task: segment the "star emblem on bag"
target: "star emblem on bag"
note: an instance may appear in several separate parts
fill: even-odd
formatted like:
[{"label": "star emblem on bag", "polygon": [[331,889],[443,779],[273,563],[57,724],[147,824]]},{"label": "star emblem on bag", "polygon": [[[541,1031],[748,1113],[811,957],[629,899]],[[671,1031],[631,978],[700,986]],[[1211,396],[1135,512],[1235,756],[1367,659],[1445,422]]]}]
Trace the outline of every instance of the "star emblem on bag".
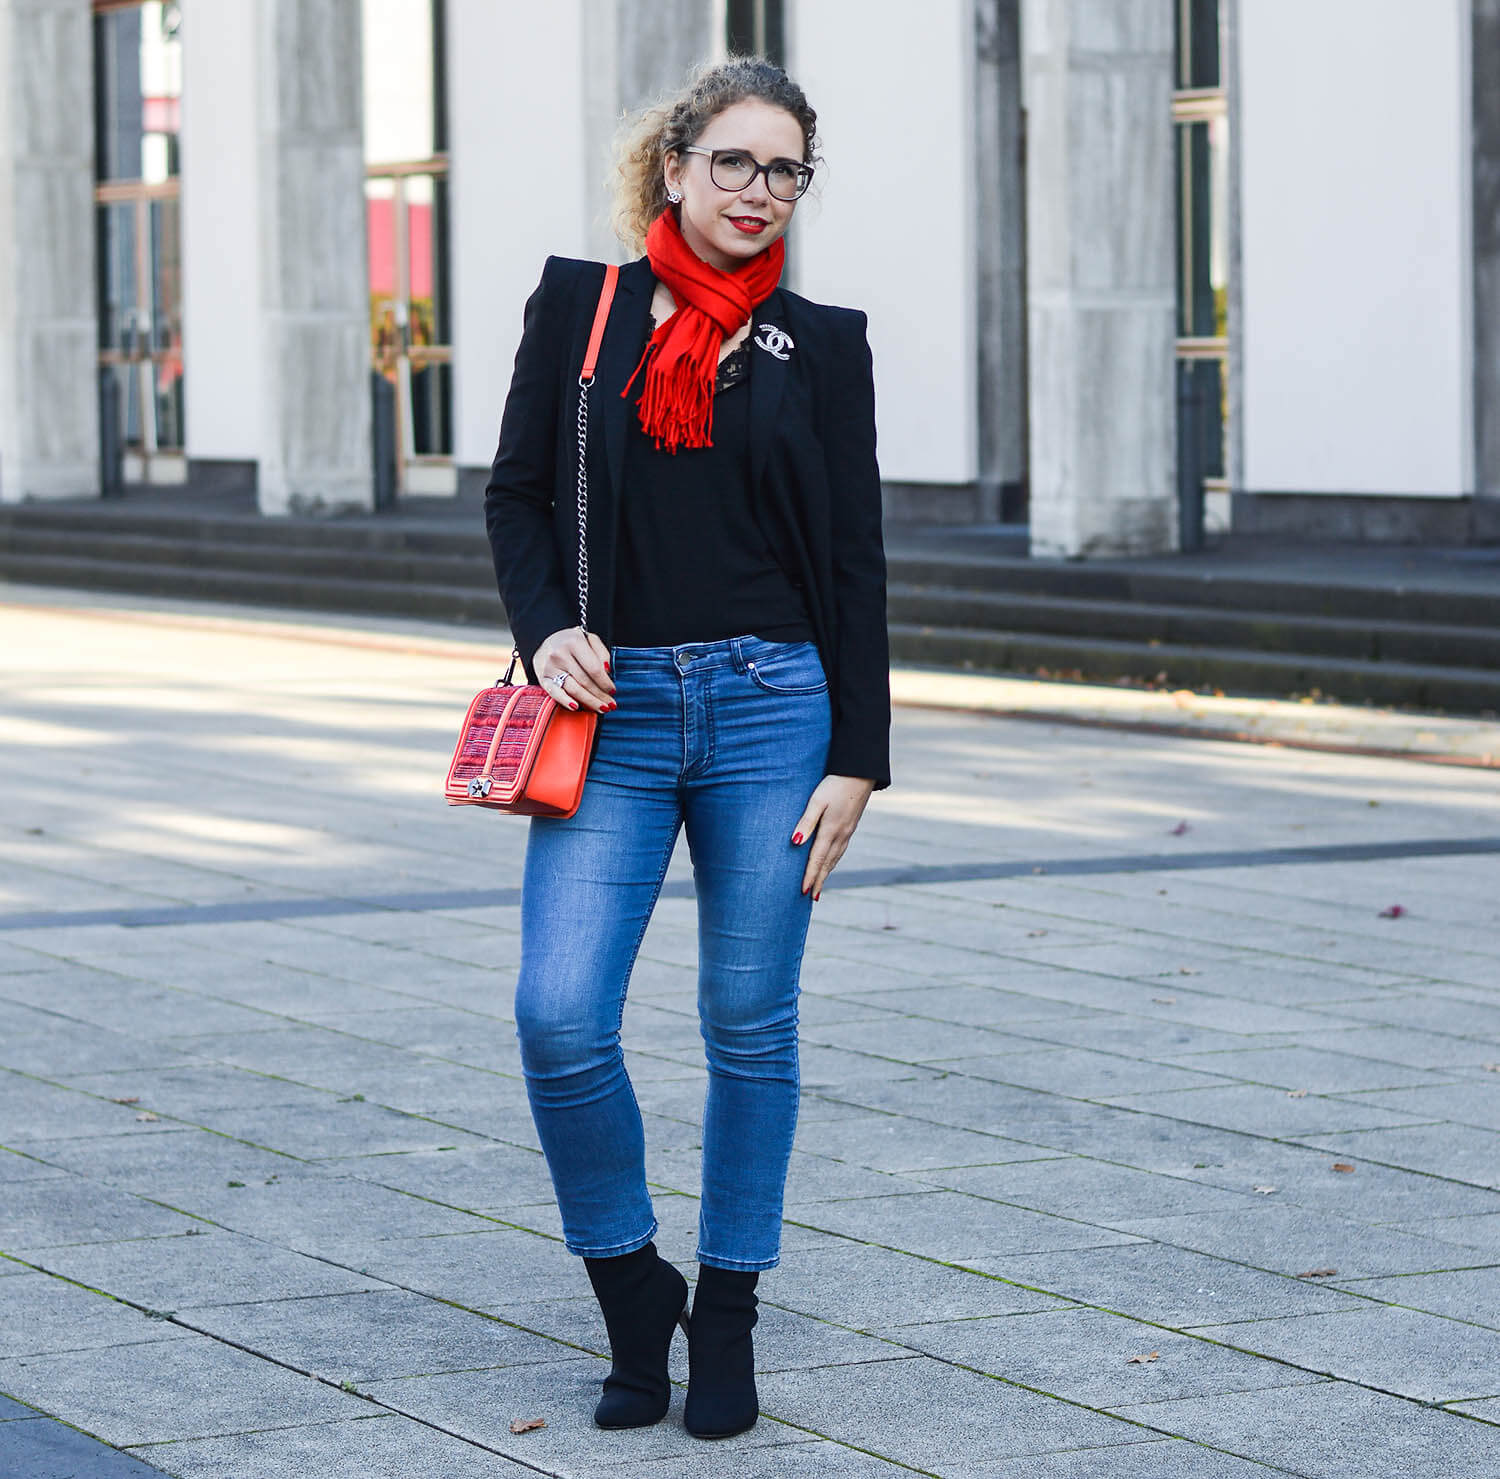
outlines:
[{"label": "star emblem on bag", "polygon": [[754,339],[755,344],[779,360],[786,361],[789,357],[786,351],[795,347],[792,337],[784,330],[772,324],[764,323],[757,325],[761,333]]}]

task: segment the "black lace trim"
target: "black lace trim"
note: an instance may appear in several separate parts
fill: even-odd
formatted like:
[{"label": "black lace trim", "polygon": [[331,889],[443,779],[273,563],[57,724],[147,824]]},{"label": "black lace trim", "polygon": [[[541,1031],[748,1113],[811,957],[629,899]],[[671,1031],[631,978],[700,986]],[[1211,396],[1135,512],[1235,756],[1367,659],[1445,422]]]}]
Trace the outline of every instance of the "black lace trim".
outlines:
[{"label": "black lace trim", "polygon": [[715,392],[722,391],[739,383],[748,377],[750,366],[749,342],[747,339],[722,360],[718,364],[715,385]]}]

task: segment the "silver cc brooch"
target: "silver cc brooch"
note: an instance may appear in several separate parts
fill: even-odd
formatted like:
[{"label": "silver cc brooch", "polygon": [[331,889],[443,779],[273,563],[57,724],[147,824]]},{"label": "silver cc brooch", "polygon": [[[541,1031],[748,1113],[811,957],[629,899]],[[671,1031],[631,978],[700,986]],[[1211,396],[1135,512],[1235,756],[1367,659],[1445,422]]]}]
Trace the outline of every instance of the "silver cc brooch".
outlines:
[{"label": "silver cc brooch", "polygon": [[784,330],[772,324],[764,323],[757,325],[761,333],[754,339],[755,344],[779,360],[785,361],[790,358],[786,351],[795,347],[792,337]]}]

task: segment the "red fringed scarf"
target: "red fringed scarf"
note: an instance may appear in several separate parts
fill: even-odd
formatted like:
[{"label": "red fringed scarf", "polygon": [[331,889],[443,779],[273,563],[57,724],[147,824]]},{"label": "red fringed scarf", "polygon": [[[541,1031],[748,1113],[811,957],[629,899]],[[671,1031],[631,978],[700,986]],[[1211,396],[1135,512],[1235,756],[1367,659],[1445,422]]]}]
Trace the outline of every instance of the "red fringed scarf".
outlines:
[{"label": "red fringed scarf", "polygon": [[667,210],[649,227],[645,249],[654,275],[669,288],[678,307],[655,331],[621,396],[627,396],[644,369],[644,383],[638,406],[641,425],[658,447],[675,453],[680,447],[711,446],[713,388],[722,340],[738,331],[780,282],[786,248],[780,238],[731,274],[705,263],[685,241],[675,214]]}]

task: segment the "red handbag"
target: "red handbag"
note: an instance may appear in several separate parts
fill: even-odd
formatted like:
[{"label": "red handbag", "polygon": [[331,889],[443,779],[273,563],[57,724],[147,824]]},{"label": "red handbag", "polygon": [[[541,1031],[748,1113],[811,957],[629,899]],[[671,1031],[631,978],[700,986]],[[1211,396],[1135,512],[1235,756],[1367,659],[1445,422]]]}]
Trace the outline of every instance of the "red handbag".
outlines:
[{"label": "red handbag", "polygon": [[[598,719],[597,711],[581,706],[576,711],[561,707],[540,684],[516,685],[512,680],[520,654],[516,648],[504,676],[475,696],[468,707],[448,771],[443,794],[449,805],[473,805],[523,815],[571,817],[579,807]],[[608,264],[579,378],[577,508],[579,535],[579,626],[586,631],[588,582],[586,441],[588,394],[620,269]]]}]

